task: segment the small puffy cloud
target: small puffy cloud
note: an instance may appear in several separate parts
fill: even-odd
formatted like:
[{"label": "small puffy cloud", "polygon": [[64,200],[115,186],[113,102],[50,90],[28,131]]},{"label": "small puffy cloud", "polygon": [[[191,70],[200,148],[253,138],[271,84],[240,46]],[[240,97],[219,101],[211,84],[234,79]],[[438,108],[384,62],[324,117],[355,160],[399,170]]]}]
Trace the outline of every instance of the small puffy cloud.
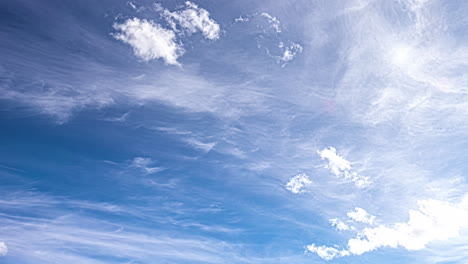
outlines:
[{"label": "small puffy cloud", "polygon": [[357,222],[365,223],[366,224],[373,224],[375,220],[375,216],[368,214],[364,209],[356,207],[354,210],[347,213],[347,216],[351,219]]},{"label": "small puffy cloud", "polygon": [[315,244],[311,244],[306,247],[309,252],[315,253],[321,258],[325,260],[330,260],[336,257],[348,256],[349,252],[332,247],[322,246],[316,246]]},{"label": "small puffy cloud", "polygon": [[248,17],[243,17],[241,16],[237,18],[236,17],[235,22],[246,22],[250,21],[250,18]]},{"label": "small puffy cloud", "polygon": [[331,218],[333,219],[329,219],[329,221],[333,227],[337,230],[342,231],[347,230],[351,230],[354,228],[352,227],[351,227],[342,221],[337,218]]},{"label": "small puffy cloud", "polygon": [[322,160],[327,160],[328,162],[327,168],[335,175],[340,178],[344,178],[346,180],[351,180],[356,186],[360,188],[365,187],[369,184],[369,177],[360,175],[356,172],[352,170],[351,163],[342,157],[338,155],[334,147],[329,147],[317,152],[320,156]]},{"label": "small puffy cloud", "polygon": [[5,242],[0,242],[0,256],[5,256],[8,252],[8,248]]},{"label": "small puffy cloud", "polygon": [[295,194],[298,194],[303,192],[303,188],[308,185],[312,184],[312,182],[306,174],[302,173],[303,174],[299,174],[291,178],[286,185],[286,189],[290,191]]},{"label": "small puffy cloud", "polygon": [[267,19],[270,24],[271,27],[278,33],[282,32],[281,31],[280,21],[275,17],[267,13],[261,13],[261,16]]},{"label": "small puffy cloud", "polygon": [[438,240],[446,240],[458,236],[460,229],[468,227],[468,209],[458,207],[446,202],[435,200],[424,200],[418,202],[419,210],[409,210],[409,221],[405,223],[398,223],[390,227],[381,225],[374,228],[367,228],[362,231],[357,238],[350,239],[348,243],[349,251],[354,254],[359,255],[376,249],[382,247],[390,247],[395,248],[400,246],[408,250],[417,250],[425,248],[428,243]]},{"label": "small puffy cloud", "polygon": [[322,160],[325,159],[329,161],[328,167],[331,171],[332,173],[336,175],[340,175],[342,171],[351,170],[351,163],[337,154],[335,148],[333,147],[329,147],[322,150],[323,151],[318,151],[318,153],[322,159]]},{"label": "small puffy cloud", "polygon": [[280,57],[279,58],[280,61],[285,62],[291,61],[297,54],[302,52],[303,49],[302,46],[296,43],[293,43],[289,46],[288,47],[284,47],[283,41],[282,43],[281,41],[279,47],[284,50],[283,55]]},{"label": "small puffy cloud", "polygon": [[178,11],[171,12],[166,9],[163,12],[164,17],[166,18],[174,30],[177,30],[177,24],[184,30],[191,34],[200,31],[204,37],[211,40],[215,40],[219,38],[220,32],[220,27],[218,23],[211,18],[209,12],[206,10],[197,6],[197,5],[191,2],[185,1],[186,9]]},{"label": "small puffy cloud", "polygon": [[323,246],[318,247],[313,244],[307,247],[308,251],[315,253],[323,259],[328,260],[341,256],[354,255],[359,255],[384,247],[396,248],[401,247],[410,250],[417,250],[424,249],[430,242],[450,239],[458,236],[461,228],[468,228],[468,204],[464,203],[459,205],[437,200],[423,200],[418,202],[419,209],[409,211],[409,217],[407,222],[393,224],[389,226],[381,225],[370,228],[366,228],[359,232],[355,238],[349,239],[347,249],[340,249]]},{"label": "small puffy cloud", "polygon": [[154,167],[151,165],[155,162],[150,158],[140,157],[135,157],[131,162],[130,166],[134,168],[138,168],[144,171],[145,173],[150,174],[158,172],[162,170],[162,168],[158,167]]},{"label": "small puffy cloud", "polygon": [[125,43],[130,45],[133,49],[135,55],[145,61],[149,61],[159,59],[163,59],[166,64],[178,65],[177,58],[183,54],[184,50],[180,45],[176,43],[176,38],[175,33],[171,30],[165,29],[155,22],[142,19],[135,18],[131,19],[127,19],[123,24],[115,23],[113,28],[119,32],[113,34],[113,37]]}]

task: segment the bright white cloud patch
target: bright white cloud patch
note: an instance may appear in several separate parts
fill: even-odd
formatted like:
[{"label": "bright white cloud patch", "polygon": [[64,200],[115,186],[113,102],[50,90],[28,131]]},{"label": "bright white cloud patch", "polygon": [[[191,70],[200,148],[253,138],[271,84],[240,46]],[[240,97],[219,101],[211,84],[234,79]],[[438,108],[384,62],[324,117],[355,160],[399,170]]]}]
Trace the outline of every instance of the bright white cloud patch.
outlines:
[{"label": "bright white cloud patch", "polygon": [[341,231],[354,229],[348,225],[344,222],[340,220],[337,218],[331,218],[333,219],[329,219],[329,221],[331,224],[335,229]]},{"label": "bright white cloud patch", "polygon": [[347,213],[347,216],[351,219],[357,222],[359,222],[367,224],[373,224],[375,220],[375,216],[368,214],[364,209],[356,207],[354,210]]},{"label": "bright white cloud patch", "polygon": [[315,244],[311,244],[306,247],[309,252],[315,253],[321,258],[325,260],[330,260],[336,257],[348,256],[349,252],[332,247],[322,246],[316,246]]},{"label": "bright white cloud patch", "polygon": [[361,188],[367,186],[369,183],[369,177],[360,175],[356,172],[352,170],[351,163],[342,157],[338,155],[334,147],[329,147],[317,152],[323,160],[327,160],[328,162],[327,168],[335,175],[340,178],[344,178],[346,180],[351,180],[357,187]]},{"label": "bright white cloud patch", "polygon": [[[409,218],[407,222],[394,224],[389,226],[381,225],[371,228],[364,228],[356,237],[349,240],[347,249],[341,250],[324,246],[317,247],[313,244],[307,247],[309,251],[315,253],[325,260],[329,260],[336,257],[350,255],[348,254],[359,255],[383,247],[389,247],[394,248],[401,247],[410,250],[417,250],[424,249],[430,242],[450,239],[458,236],[461,229],[468,227],[468,204],[466,201],[458,205],[436,200],[423,200],[418,202],[419,209],[409,211]],[[362,219],[354,215],[355,219]],[[362,217],[362,212],[357,215]]]},{"label": "bright white cloud patch", "polygon": [[0,242],[0,256],[4,256],[8,253],[8,249],[6,243],[4,242]]},{"label": "bright white cloud patch", "polygon": [[303,192],[303,188],[308,185],[312,184],[312,182],[306,174],[302,173],[292,177],[286,185],[286,189],[290,191],[295,194],[298,194]]},{"label": "bright white cloud patch", "polygon": [[199,31],[203,34],[205,38],[212,40],[218,39],[220,34],[220,27],[218,23],[209,17],[211,16],[208,11],[204,9],[199,7],[195,4],[191,2],[185,1],[186,9],[179,11],[170,12],[170,11],[166,9],[162,12],[175,31],[177,31],[177,25],[190,34],[195,33]]},{"label": "bright white cloud patch", "polygon": [[149,61],[157,59],[163,59],[167,64],[178,65],[177,58],[185,52],[182,47],[176,43],[175,34],[173,31],[162,28],[159,24],[143,19],[134,18],[126,20],[123,24],[114,23],[114,29],[120,32],[113,34],[115,38],[124,42],[132,46],[135,55],[145,61]]},{"label": "bright white cloud patch", "polygon": [[145,173],[150,174],[158,172],[162,170],[162,168],[158,167],[154,167],[151,165],[155,162],[150,158],[138,157],[135,157],[131,162],[131,167],[142,169]]}]

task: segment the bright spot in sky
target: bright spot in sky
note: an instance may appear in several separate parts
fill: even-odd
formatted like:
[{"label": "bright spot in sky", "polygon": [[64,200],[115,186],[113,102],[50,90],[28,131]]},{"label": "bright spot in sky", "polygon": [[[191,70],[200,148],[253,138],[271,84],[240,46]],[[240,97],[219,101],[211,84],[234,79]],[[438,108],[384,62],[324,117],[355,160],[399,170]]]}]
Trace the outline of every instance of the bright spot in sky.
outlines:
[{"label": "bright spot in sky", "polygon": [[390,59],[392,64],[398,66],[402,66],[406,65],[411,62],[411,58],[412,48],[406,45],[398,45],[391,49]]}]

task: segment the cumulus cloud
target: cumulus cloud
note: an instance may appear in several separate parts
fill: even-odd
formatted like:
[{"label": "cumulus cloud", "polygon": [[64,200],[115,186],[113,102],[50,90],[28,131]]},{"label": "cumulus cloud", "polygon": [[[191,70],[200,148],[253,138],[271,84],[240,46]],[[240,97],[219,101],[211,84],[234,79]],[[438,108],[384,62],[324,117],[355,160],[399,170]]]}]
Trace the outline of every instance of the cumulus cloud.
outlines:
[{"label": "cumulus cloud", "polygon": [[329,219],[329,221],[331,224],[335,229],[340,231],[349,230],[353,229],[353,227],[351,227],[344,222],[340,220],[337,218],[331,218],[333,219]]},{"label": "cumulus cloud", "polygon": [[344,178],[346,180],[351,180],[356,186],[360,188],[365,187],[369,184],[369,177],[360,175],[356,171],[352,171],[352,167],[350,162],[345,159],[337,154],[335,147],[328,147],[321,151],[317,151],[320,156],[322,160],[327,160],[328,162],[327,168],[335,175],[340,178]]},{"label": "cumulus cloud", "polygon": [[6,243],[4,242],[0,242],[0,256],[4,256],[8,253],[8,249]]},{"label": "cumulus cloud", "polygon": [[375,216],[368,214],[364,209],[357,207],[354,210],[347,213],[347,216],[351,219],[357,222],[365,223],[366,224],[373,224],[375,220]]},{"label": "cumulus cloud", "polygon": [[[458,236],[461,229],[468,227],[468,204],[466,201],[460,204],[454,204],[437,200],[423,200],[418,202],[418,210],[409,210],[409,217],[407,222],[394,224],[389,226],[381,225],[370,228],[365,228],[357,234],[355,238],[349,239],[347,249],[339,249],[331,247],[323,246],[318,247],[313,244],[307,247],[308,251],[315,253],[325,260],[329,260],[339,256],[358,255],[383,247],[387,247],[394,248],[401,247],[408,250],[417,250],[424,249],[431,242],[441,240],[447,240]],[[365,219],[354,216],[357,219]],[[367,222],[369,222],[369,218],[365,218]],[[358,214],[362,216],[362,212]]]},{"label": "cumulus cloud", "polygon": [[162,168],[158,167],[154,167],[151,165],[155,163],[154,162],[151,158],[139,157],[135,157],[131,162],[130,166],[136,168],[138,168],[144,171],[145,173],[150,174],[158,172],[162,170]]},{"label": "cumulus cloud", "polygon": [[117,39],[132,46],[135,55],[145,61],[149,61],[157,59],[163,59],[166,64],[178,65],[177,58],[183,54],[184,50],[180,45],[176,43],[175,33],[171,30],[165,29],[160,25],[152,21],[145,20],[145,19],[134,18],[132,19],[127,19],[123,24],[115,23],[114,28],[119,32],[112,35]]},{"label": "cumulus cloud", "polygon": [[303,188],[308,185],[312,184],[312,182],[306,174],[302,173],[303,174],[299,174],[291,178],[286,185],[286,189],[290,191],[295,194],[298,194],[303,192]]},{"label": "cumulus cloud", "polygon": [[211,18],[209,12],[206,10],[197,6],[198,5],[188,1],[184,3],[186,7],[184,10],[176,11],[172,12],[166,9],[163,10],[163,14],[164,16],[175,31],[178,31],[177,25],[188,33],[191,34],[200,31],[204,37],[211,40],[215,40],[219,38],[220,32],[220,27],[218,23]]},{"label": "cumulus cloud", "polygon": [[309,252],[315,253],[321,258],[325,260],[330,260],[336,257],[341,257],[350,255],[348,251],[344,250],[341,250],[333,247],[321,246],[316,246],[315,244],[311,244],[306,247]]}]

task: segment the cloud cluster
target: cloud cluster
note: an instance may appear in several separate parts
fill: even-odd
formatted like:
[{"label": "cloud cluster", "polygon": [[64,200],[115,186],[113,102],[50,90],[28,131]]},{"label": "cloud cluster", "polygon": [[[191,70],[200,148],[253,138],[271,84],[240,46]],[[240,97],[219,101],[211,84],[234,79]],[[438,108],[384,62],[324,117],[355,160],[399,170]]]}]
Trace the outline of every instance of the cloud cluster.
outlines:
[{"label": "cloud cluster", "polygon": [[317,254],[319,257],[325,260],[330,260],[337,257],[349,256],[350,255],[348,251],[338,249],[334,247],[320,246],[316,246],[315,244],[311,244],[306,247],[307,251]]},{"label": "cloud cluster", "polygon": [[162,12],[163,16],[168,22],[172,29],[165,28],[160,24],[150,20],[136,18],[128,19],[122,23],[115,23],[114,28],[117,32],[113,34],[114,38],[130,45],[133,49],[135,55],[145,61],[149,61],[159,59],[163,59],[166,64],[176,65],[180,65],[177,59],[185,53],[181,43],[177,39],[184,33],[192,34],[200,31],[204,37],[211,40],[215,40],[219,38],[220,26],[210,16],[209,12],[202,8],[191,2],[187,1],[183,10],[172,12],[159,6],[156,10]]},{"label": "cloud cluster", "polygon": [[354,182],[355,185],[360,188],[365,187],[369,185],[369,177],[360,175],[356,172],[352,170],[351,163],[339,155],[337,153],[335,147],[329,147],[317,152],[320,156],[322,160],[327,160],[328,162],[327,168],[335,175],[340,178]]},{"label": "cloud cluster", "polygon": [[301,45],[292,42],[289,46],[285,46],[283,42],[280,42],[279,47],[279,48],[283,50],[283,52],[282,56],[278,56],[277,59],[284,64],[282,65],[284,66],[286,62],[293,60],[295,56],[303,51],[303,47]]},{"label": "cloud cluster", "polygon": [[337,230],[341,231],[350,230],[354,228],[349,226],[349,225],[342,221],[337,218],[331,218],[333,219],[329,219],[329,221],[333,227]]},{"label": "cloud cluster", "polygon": [[[383,247],[395,248],[400,247],[410,250],[419,250],[424,248],[431,242],[457,237],[461,229],[468,227],[468,200],[464,199],[460,204],[455,204],[437,200],[422,200],[418,202],[418,210],[409,210],[409,216],[407,222],[393,224],[389,226],[381,225],[374,227],[367,227],[360,231],[357,236],[348,240],[348,244],[346,249],[339,249],[335,247],[319,246],[312,244],[307,247],[307,250],[316,254],[323,259],[328,260],[341,256],[358,255]],[[356,210],[347,216],[349,216],[357,221],[370,224],[374,223],[374,217],[369,215],[363,210]]]},{"label": "cloud cluster", "polygon": [[329,221],[334,228],[339,231],[353,230],[357,229],[353,226],[349,225],[349,223],[357,222],[369,225],[373,225],[375,221],[375,216],[371,215],[364,210],[364,209],[357,207],[352,211],[349,211],[347,214],[348,220],[345,222],[337,218],[335,218],[329,219]]},{"label": "cloud cluster", "polygon": [[209,12],[203,8],[199,8],[196,4],[188,1],[184,4],[186,4],[186,9],[172,12],[164,8],[163,15],[168,21],[174,31],[179,32],[177,25],[183,30],[191,34],[195,33],[199,31],[203,34],[205,38],[212,40],[218,39],[220,35],[220,27],[218,23],[211,18]]},{"label": "cloud cluster", "polygon": [[347,216],[351,219],[357,222],[359,222],[372,225],[373,224],[375,220],[375,216],[368,214],[364,209],[357,207],[354,210],[347,213]]},{"label": "cloud cluster", "polygon": [[281,28],[280,21],[275,17],[269,14],[264,12],[265,13],[261,13],[260,16],[266,18],[270,24],[271,28],[272,28],[278,33],[282,32],[281,31]]},{"label": "cloud cluster", "polygon": [[285,41],[281,40],[282,29],[280,20],[276,17],[268,13],[264,12],[259,14],[255,13],[251,15],[243,17],[241,16],[235,19],[235,22],[242,23],[257,21],[257,27],[261,29],[262,33],[256,38],[258,48],[264,49],[269,56],[273,58],[283,67],[290,61],[292,61],[297,55],[303,51],[303,47],[299,44],[292,41]]},{"label": "cloud cluster", "polygon": [[285,187],[286,187],[286,189],[295,194],[298,194],[304,192],[303,188],[313,183],[305,173],[301,173],[301,174],[296,175],[289,180]]}]

